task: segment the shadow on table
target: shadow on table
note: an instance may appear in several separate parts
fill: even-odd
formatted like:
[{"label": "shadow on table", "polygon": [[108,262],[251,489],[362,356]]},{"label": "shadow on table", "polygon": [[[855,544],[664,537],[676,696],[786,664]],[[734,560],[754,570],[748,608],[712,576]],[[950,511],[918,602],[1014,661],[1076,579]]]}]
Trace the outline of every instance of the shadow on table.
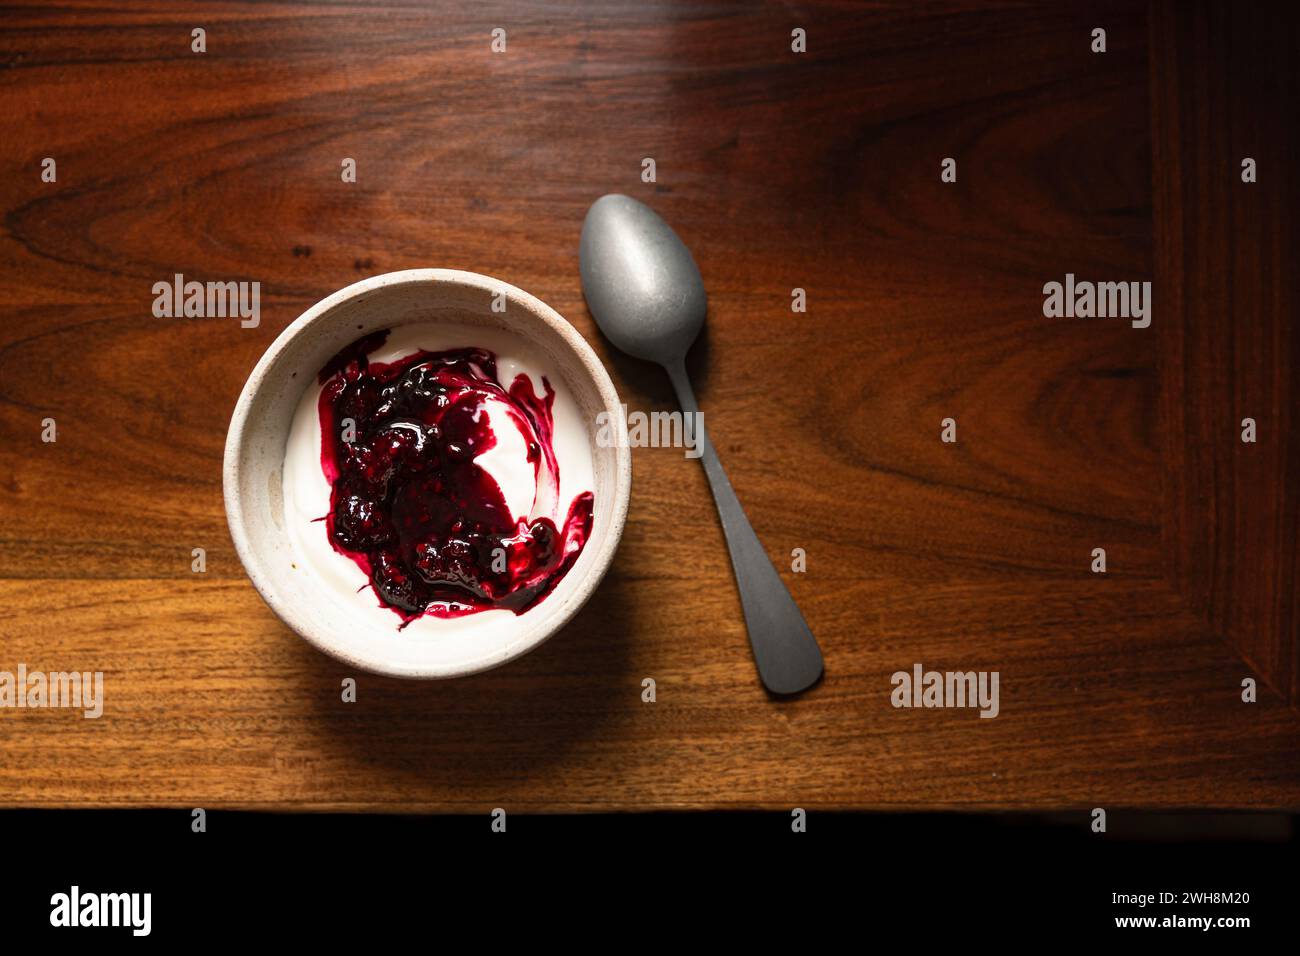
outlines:
[{"label": "shadow on table", "polygon": [[517,793],[526,779],[565,759],[565,755],[596,740],[616,721],[629,719],[640,702],[640,676],[629,672],[628,641],[636,630],[631,592],[636,582],[620,576],[618,567],[630,565],[624,552],[589,602],[566,627],[532,652],[493,671],[454,680],[408,681],[355,672],[299,641],[309,679],[340,687],[344,676],[357,678],[357,702],[345,705],[339,697],[316,695],[322,729],[319,746],[355,763],[359,774],[378,772],[374,797],[360,790],[356,799],[429,800],[473,800],[473,795],[497,784]]}]

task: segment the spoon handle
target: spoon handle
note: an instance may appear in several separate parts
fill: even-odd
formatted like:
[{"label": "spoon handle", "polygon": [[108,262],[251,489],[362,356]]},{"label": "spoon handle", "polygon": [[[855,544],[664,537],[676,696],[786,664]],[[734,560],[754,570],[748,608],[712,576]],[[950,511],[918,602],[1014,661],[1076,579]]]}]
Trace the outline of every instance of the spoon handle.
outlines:
[{"label": "spoon handle", "polygon": [[666,367],[690,430],[700,423],[696,440],[715,501],[729,550],[751,645],[761,680],[769,691],[778,694],[793,694],[806,689],[817,681],[823,670],[823,660],[819,645],[753,529],[699,418],[699,408],[682,361]]}]

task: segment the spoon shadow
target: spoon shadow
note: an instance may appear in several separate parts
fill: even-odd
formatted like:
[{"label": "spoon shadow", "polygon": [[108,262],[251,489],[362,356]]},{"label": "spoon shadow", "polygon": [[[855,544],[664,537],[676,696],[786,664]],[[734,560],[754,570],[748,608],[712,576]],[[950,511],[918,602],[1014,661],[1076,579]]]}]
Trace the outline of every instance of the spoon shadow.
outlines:
[{"label": "spoon shadow", "polygon": [[[598,331],[601,346],[600,357],[605,365],[614,369],[620,395],[626,403],[630,393],[651,406],[643,411],[664,410],[675,410],[679,407],[677,399],[665,370],[656,363],[631,356],[621,351],[602,332]],[[687,371],[698,393],[706,393],[711,361],[709,324],[707,314],[706,320],[686,358]],[[584,300],[583,308],[593,327],[600,329]],[[629,411],[634,411],[636,407],[629,407]]]}]

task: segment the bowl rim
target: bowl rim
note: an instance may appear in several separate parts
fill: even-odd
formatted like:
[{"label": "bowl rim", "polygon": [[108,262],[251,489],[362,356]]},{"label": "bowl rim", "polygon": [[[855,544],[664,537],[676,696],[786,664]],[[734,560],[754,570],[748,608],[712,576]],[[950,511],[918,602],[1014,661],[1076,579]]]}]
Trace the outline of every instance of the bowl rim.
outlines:
[{"label": "bowl rim", "polygon": [[260,597],[286,626],[324,654],[369,673],[415,680],[448,679],[487,671],[527,654],[564,628],[587,602],[604,579],[622,537],[630,500],[631,456],[627,442],[615,442],[615,477],[613,511],[607,534],[600,541],[585,577],[546,626],[516,641],[504,652],[465,661],[435,666],[372,660],[344,651],[299,614],[296,607],[263,582],[262,575],[270,573],[252,545],[240,505],[241,456],[253,401],[272,367],[294,339],[336,307],[352,299],[389,286],[450,284],[482,290],[490,294],[503,293],[507,300],[522,305],[535,318],[555,332],[574,353],[593,381],[604,409],[622,420],[622,405],[605,366],[583,336],[553,308],[531,294],[507,282],[484,274],[445,268],[426,268],[395,271],[368,277],[337,290],[305,310],[276,337],[257,362],[245,382],[231,416],[223,455],[223,499],[229,531],[241,564]]}]

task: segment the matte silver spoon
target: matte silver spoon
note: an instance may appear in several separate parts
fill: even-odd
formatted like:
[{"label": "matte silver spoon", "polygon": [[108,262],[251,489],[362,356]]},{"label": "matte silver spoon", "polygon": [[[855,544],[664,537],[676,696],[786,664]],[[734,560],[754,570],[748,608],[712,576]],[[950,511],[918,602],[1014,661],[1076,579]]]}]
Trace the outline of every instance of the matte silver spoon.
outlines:
[{"label": "matte silver spoon", "polygon": [[[586,215],[580,241],[580,267],[584,296],[601,331],[622,351],[665,367],[690,428],[700,411],[684,367],[685,355],[704,324],[707,302],[703,282],[691,254],[672,229],[647,206],[626,196],[611,193],[595,201]],[[814,684],[824,669],[818,644],[752,528],[703,427],[694,437],[714,496],[731,557],[749,637],[761,680],[773,694],[794,694]]]}]

